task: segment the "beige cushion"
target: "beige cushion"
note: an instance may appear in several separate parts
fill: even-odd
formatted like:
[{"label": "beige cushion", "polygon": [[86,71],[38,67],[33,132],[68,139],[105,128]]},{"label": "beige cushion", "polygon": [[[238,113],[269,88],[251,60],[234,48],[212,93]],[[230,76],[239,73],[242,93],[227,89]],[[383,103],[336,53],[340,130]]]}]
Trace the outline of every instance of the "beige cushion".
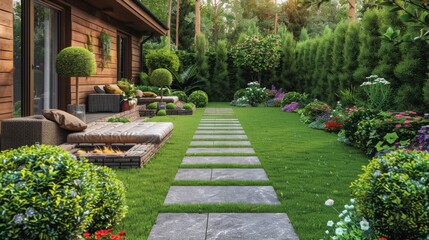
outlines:
[{"label": "beige cushion", "polygon": [[170,122],[146,122],[137,121],[129,123],[97,122],[92,123],[84,132],[72,133],[68,135],[67,140],[68,143],[155,143],[153,144],[161,143],[166,136],[173,130],[173,124]]},{"label": "beige cushion", "polygon": [[110,85],[108,84],[104,86],[104,89],[106,93],[111,94],[121,94],[124,92],[116,85]]},{"label": "beige cushion", "polygon": [[143,91],[139,90],[136,90],[135,93],[136,97],[140,98],[143,97]]},{"label": "beige cushion", "polygon": [[143,92],[143,97],[157,97],[157,94],[153,93],[155,92],[145,91],[147,92]]},{"label": "beige cushion", "polygon": [[86,123],[82,121],[78,118],[68,113],[61,110],[55,109],[44,109],[42,113],[45,118],[52,121],[56,122],[61,128],[72,131],[82,131],[86,129],[87,127]]}]

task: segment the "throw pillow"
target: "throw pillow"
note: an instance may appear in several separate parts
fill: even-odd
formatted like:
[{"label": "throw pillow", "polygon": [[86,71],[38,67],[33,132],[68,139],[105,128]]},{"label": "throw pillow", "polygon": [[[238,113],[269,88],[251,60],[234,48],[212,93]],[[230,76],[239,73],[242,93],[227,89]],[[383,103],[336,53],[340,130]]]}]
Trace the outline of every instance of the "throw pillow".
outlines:
[{"label": "throw pillow", "polygon": [[143,97],[143,91],[139,90],[136,90],[135,93],[136,97],[140,98]]},{"label": "throw pillow", "polygon": [[108,84],[104,86],[104,89],[106,93],[111,94],[121,94],[124,92],[116,85],[110,85]]},{"label": "throw pillow", "polygon": [[94,89],[96,93],[106,93],[102,86],[100,86],[96,85],[95,87],[94,85]]},{"label": "throw pillow", "polygon": [[61,110],[55,109],[46,109],[42,111],[43,116],[47,119],[56,122],[61,128],[72,131],[82,131],[86,129],[87,127],[86,123],[82,121],[78,118],[68,113]]},{"label": "throw pillow", "polygon": [[143,97],[157,97],[157,94],[153,93],[155,92],[145,91],[147,92],[143,92]]}]

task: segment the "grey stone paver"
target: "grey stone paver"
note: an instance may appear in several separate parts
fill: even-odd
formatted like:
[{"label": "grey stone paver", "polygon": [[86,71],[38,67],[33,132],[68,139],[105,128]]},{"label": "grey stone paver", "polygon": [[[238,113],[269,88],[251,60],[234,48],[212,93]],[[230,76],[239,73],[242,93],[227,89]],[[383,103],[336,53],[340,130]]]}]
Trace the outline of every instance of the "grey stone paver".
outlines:
[{"label": "grey stone paver", "polygon": [[211,180],[212,171],[213,170],[209,168],[207,169],[194,169],[190,168],[192,169],[179,169],[175,177],[175,180]]},{"label": "grey stone paver", "polygon": [[202,168],[198,169],[191,168],[193,169],[180,168],[175,176],[175,180],[214,180],[212,181],[219,180],[269,180],[263,168],[254,168],[249,169],[243,168],[216,168],[210,169]]},{"label": "grey stone paver", "polygon": [[186,165],[193,164],[240,164],[259,165],[260,163],[258,157],[254,156],[185,156],[182,161],[182,164]]},{"label": "grey stone paver", "polygon": [[245,135],[195,135],[194,134],[193,139],[247,139],[247,136]]},{"label": "grey stone paver", "polygon": [[191,146],[251,146],[251,145],[250,141],[192,141],[190,145]]},{"label": "grey stone paver", "polygon": [[152,229],[148,239],[153,240],[204,240],[206,236],[206,229],[208,217],[208,214],[171,213],[160,213],[157,218],[156,222]]},{"label": "grey stone paver", "polygon": [[220,134],[242,134],[246,133],[242,130],[198,130],[194,133],[197,134],[215,134],[213,135]]},{"label": "grey stone paver", "polygon": [[200,127],[221,127],[219,126],[226,127],[241,127],[241,124],[227,123],[210,123],[204,124],[206,123],[201,123],[197,126]]},{"label": "grey stone paver", "polygon": [[250,154],[255,153],[254,149],[252,148],[188,148],[187,152],[185,152],[189,154],[192,153],[207,153],[226,154],[237,153],[237,154],[241,153],[246,154]]},{"label": "grey stone paver", "polygon": [[202,204],[225,203],[235,203],[258,204],[281,205],[272,186],[171,186],[166,198],[163,204]]},{"label": "grey stone paver", "polygon": [[241,127],[198,127],[197,130],[243,130],[243,128]]},{"label": "grey stone paver", "polygon": [[211,118],[213,119],[201,119],[201,122],[239,122],[239,120],[237,119],[217,119]]},{"label": "grey stone paver", "polygon": [[286,213],[210,213],[208,219],[207,240],[221,239],[226,240],[238,239],[255,240],[297,240],[299,239],[294,230]]},{"label": "grey stone paver", "polygon": [[212,170],[212,175],[211,180],[268,180],[268,178],[264,170],[265,169],[256,168],[252,169],[232,168],[216,168]]}]

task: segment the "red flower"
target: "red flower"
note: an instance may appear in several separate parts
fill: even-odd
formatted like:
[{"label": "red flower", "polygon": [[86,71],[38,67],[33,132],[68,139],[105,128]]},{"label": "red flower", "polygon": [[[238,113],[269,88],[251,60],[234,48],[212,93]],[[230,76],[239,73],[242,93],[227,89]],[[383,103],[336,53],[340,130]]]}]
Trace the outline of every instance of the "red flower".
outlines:
[{"label": "red flower", "polygon": [[126,232],[124,231],[122,231],[117,234],[120,236],[126,236]]},{"label": "red flower", "polygon": [[83,235],[84,238],[85,236],[85,239],[90,239],[91,237],[91,233],[87,232],[86,231]]},{"label": "red flower", "polygon": [[389,240],[387,238],[383,237],[382,237],[378,240]]}]

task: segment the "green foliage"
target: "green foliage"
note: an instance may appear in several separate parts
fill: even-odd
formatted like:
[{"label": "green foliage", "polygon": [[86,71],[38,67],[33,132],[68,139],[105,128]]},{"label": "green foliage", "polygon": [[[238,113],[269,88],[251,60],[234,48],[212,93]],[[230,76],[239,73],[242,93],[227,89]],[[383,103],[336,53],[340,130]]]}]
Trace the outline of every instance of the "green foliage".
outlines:
[{"label": "green foliage", "polygon": [[208,62],[208,58],[206,54],[208,50],[208,43],[206,38],[204,34],[199,34],[196,39],[195,50],[195,62],[197,70],[196,79],[197,82],[201,82],[202,84],[207,86],[210,87],[209,84],[208,80],[210,76]]},{"label": "green foliage", "polygon": [[166,105],[166,109],[168,109],[172,110],[176,109],[176,105],[173,103],[167,103]]},{"label": "green foliage", "polygon": [[305,27],[301,29],[300,34],[298,38],[298,41],[305,41],[309,39],[308,31]]},{"label": "green foliage", "polygon": [[352,183],[353,194],[357,201],[357,208],[364,216],[369,221],[371,226],[382,235],[390,239],[425,239],[429,233],[429,211],[426,204],[429,200],[429,178],[426,176],[429,171],[429,154],[415,151],[411,152],[401,150],[389,153],[382,157],[373,158],[367,166],[363,167],[364,173],[359,176],[359,179]]},{"label": "green foliage", "polygon": [[240,98],[245,96],[246,89],[241,89],[237,90],[234,94],[234,100],[236,100]]},{"label": "green foliage", "polygon": [[291,92],[287,92],[284,96],[282,100],[281,105],[282,107],[293,102],[295,102],[299,103],[299,108],[304,107],[307,103],[308,99],[308,95],[307,93]]},{"label": "green foliage", "polygon": [[145,85],[143,86],[148,86],[150,82],[150,78],[148,74],[144,72],[140,72],[139,76],[140,84]]},{"label": "green foliage", "polygon": [[128,79],[124,78],[118,80],[117,84],[123,92],[124,99],[125,98],[131,98],[135,97],[135,89],[136,91],[134,84],[131,83]]},{"label": "green foliage", "polygon": [[161,87],[166,87],[171,85],[172,81],[172,77],[171,72],[164,68],[158,68],[153,71],[150,77],[150,83],[156,86]]},{"label": "green foliage", "polygon": [[86,49],[82,47],[67,47],[60,51],[57,56],[56,65],[56,70],[59,75],[65,77],[87,77],[91,75],[96,73],[96,65],[94,56],[91,52]]},{"label": "green foliage", "polygon": [[173,96],[177,96],[178,97],[180,101],[185,102],[189,101],[188,100],[188,97],[186,93],[183,91],[174,91],[170,94]]},{"label": "green foliage", "polygon": [[362,102],[364,106],[370,109],[382,111],[380,110],[387,110],[391,105],[391,91],[390,82],[386,81],[384,78],[380,78],[376,75],[370,75],[372,76],[366,77],[367,81],[363,83],[360,87],[364,91],[366,95]]},{"label": "green foliage", "polygon": [[87,231],[92,232],[102,229],[110,229],[117,225],[125,216],[128,208],[125,204],[125,188],[123,184],[117,177],[115,173],[111,168],[105,167],[94,167],[97,174],[97,180],[96,189],[100,194],[99,198],[97,198],[94,204],[94,213],[92,222],[87,229]]},{"label": "green foliage", "polygon": [[300,118],[304,123],[308,124],[315,121],[317,117],[326,114],[330,114],[332,110],[331,109],[328,104],[325,103],[320,101],[315,101],[308,104],[302,109],[301,114],[301,118]]},{"label": "green foliage", "polygon": [[265,103],[268,98],[267,92],[265,88],[260,88],[258,83],[256,82],[252,82],[254,83],[249,83],[247,88],[245,90],[245,96],[244,96],[247,100],[247,101],[251,106],[255,107],[263,103]]},{"label": "green foliage", "polygon": [[208,103],[208,96],[205,92],[201,90],[198,90],[191,93],[188,98],[188,101],[194,104],[198,108],[202,107],[206,107]]},{"label": "green foliage", "polygon": [[227,57],[228,59],[226,41],[219,41],[215,53],[215,65],[213,70],[212,79],[210,83],[210,95],[213,96],[211,101],[225,101],[227,98],[229,87],[229,79],[228,72]]},{"label": "green foliage", "polygon": [[100,32],[99,39],[100,44],[101,48],[101,66],[102,70],[107,67],[109,67],[111,61],[112,55],[111,53],[112,49],[112,37],[107,33],[104,30]]},{"label": "green foliage", "polygon": [[157,109],[158,107],[158,102],[153,102],[147,105],[147,109]]},{"label": "green foliage", "polygon": [[[342,73],[342,69],[344,62],[344,52],[345,46],[344,48],[345,39],[347,28],[347,22],[341,22],[336,28],[334,32],[333,41],[334,41],[332,51],[332,60],[331,73],[329,76],[328,92],[332,93],[336,93],[340,89],[344,89],[348,87],[348,83],[341,82],[339,78]],[[329,94],[327,97],[329,98],[329,102],[335,102],[335,94]]]},{"label": "green foliage", "polygon": [[196,107],[195,106],[195,105],[191,103],[187,103],[183,105],[182,108],[187,110],[191,110]]},{"label": "green foliage", "polygon": [[343,49],[344,58],[344,62],[342,68],[342,73],[340,76],[340,80],[342,83],[343,89],[340,89],[340,91],[344,91],[346,89],[352,89],[360,85],[361,79],[357,79],[353,78],[353,74],[352,73],[356,70],[358,66],[357,61],[359,53],[359,40],[358,42],[359,36],[360,24],[357,22],[353,22],[348,24],[348,28],[345,34],[344,51]]},{"label": "green foliage", "polygon": [[125,123],[130,122],[130,119],[125,117],[112,117],[108,119],[108,122],[120,122]]},{"label": "green foliage", "polygon": [[179,89],[183,91],[187,94],[189,94],[194,90],[202,88],[205,84],[206,80],[198,79],[197,75],[198,71],[197,66],[196,64],[192,64],[180,74],[173,70],[170,70],[173,76],[177,81],[173,81],[173,88]]},{"label": "green foliage", "polygon": [[377,113],[375,111],[360,107],[358,108],[354,107],[354,108],[349,109],[349,111],[344,124],[343,129],[345,134],[345,138],[349,140],[352,143],[357,143],[358,141],[357,133],[358,129],[358,124],[362,121],[366,119],[370,119],[374,117]]},{"label": "green foliage", "polygon": [[294,67],[296,53],[295,52],[296,45],[296,41],[295,41],[292,33],[288,32],[284,33],[286,34],[281,35],[281,81],[283,86],[287,89],[292,89],[296,83],[294,81],[295,76],[296,72],[295,65]]},{"label": "green foliage", "polygon": [[[137,85],[139,86],[135,86],[136,91],[137,90],[140,90],[144,92],[148,91],[153,92],[158,95],[160,95],[160,88],[158,87],[153,86],[149,86]],[[165,95],[167,95],[166,93]]]},{"label": "green foliage", "polygon": [[157,113],[156,115],[159,116],[166,116],[167,114],[166,110],[164,109],[160,109]]},{"label": "green foliage", "polygon": [[6,151],[0,152],[0,179],[1,183],[0,200],[2,204],[2,213],[0,217],[0,234],[3,239],[59,239],[66,236],[72,239],[80,235],[91,222],[94,214],[94,205],[100,197],[100,192],[96,189],[97,176],[92,166],[84,161],[78,160],[69,153],[58,147],[39,145],[34,145]]},{"label": "green foliage", "polygon": [[149,74],[150,73],[156,69],[161,68],[172,69],[176,71],[178,70],[180,66],[180,62],[178,57],[175,52],[169,50],[164,48],[161,49],[149,50],[148,54],[145,56],[146,60],[146,65],[149,70]]}]

